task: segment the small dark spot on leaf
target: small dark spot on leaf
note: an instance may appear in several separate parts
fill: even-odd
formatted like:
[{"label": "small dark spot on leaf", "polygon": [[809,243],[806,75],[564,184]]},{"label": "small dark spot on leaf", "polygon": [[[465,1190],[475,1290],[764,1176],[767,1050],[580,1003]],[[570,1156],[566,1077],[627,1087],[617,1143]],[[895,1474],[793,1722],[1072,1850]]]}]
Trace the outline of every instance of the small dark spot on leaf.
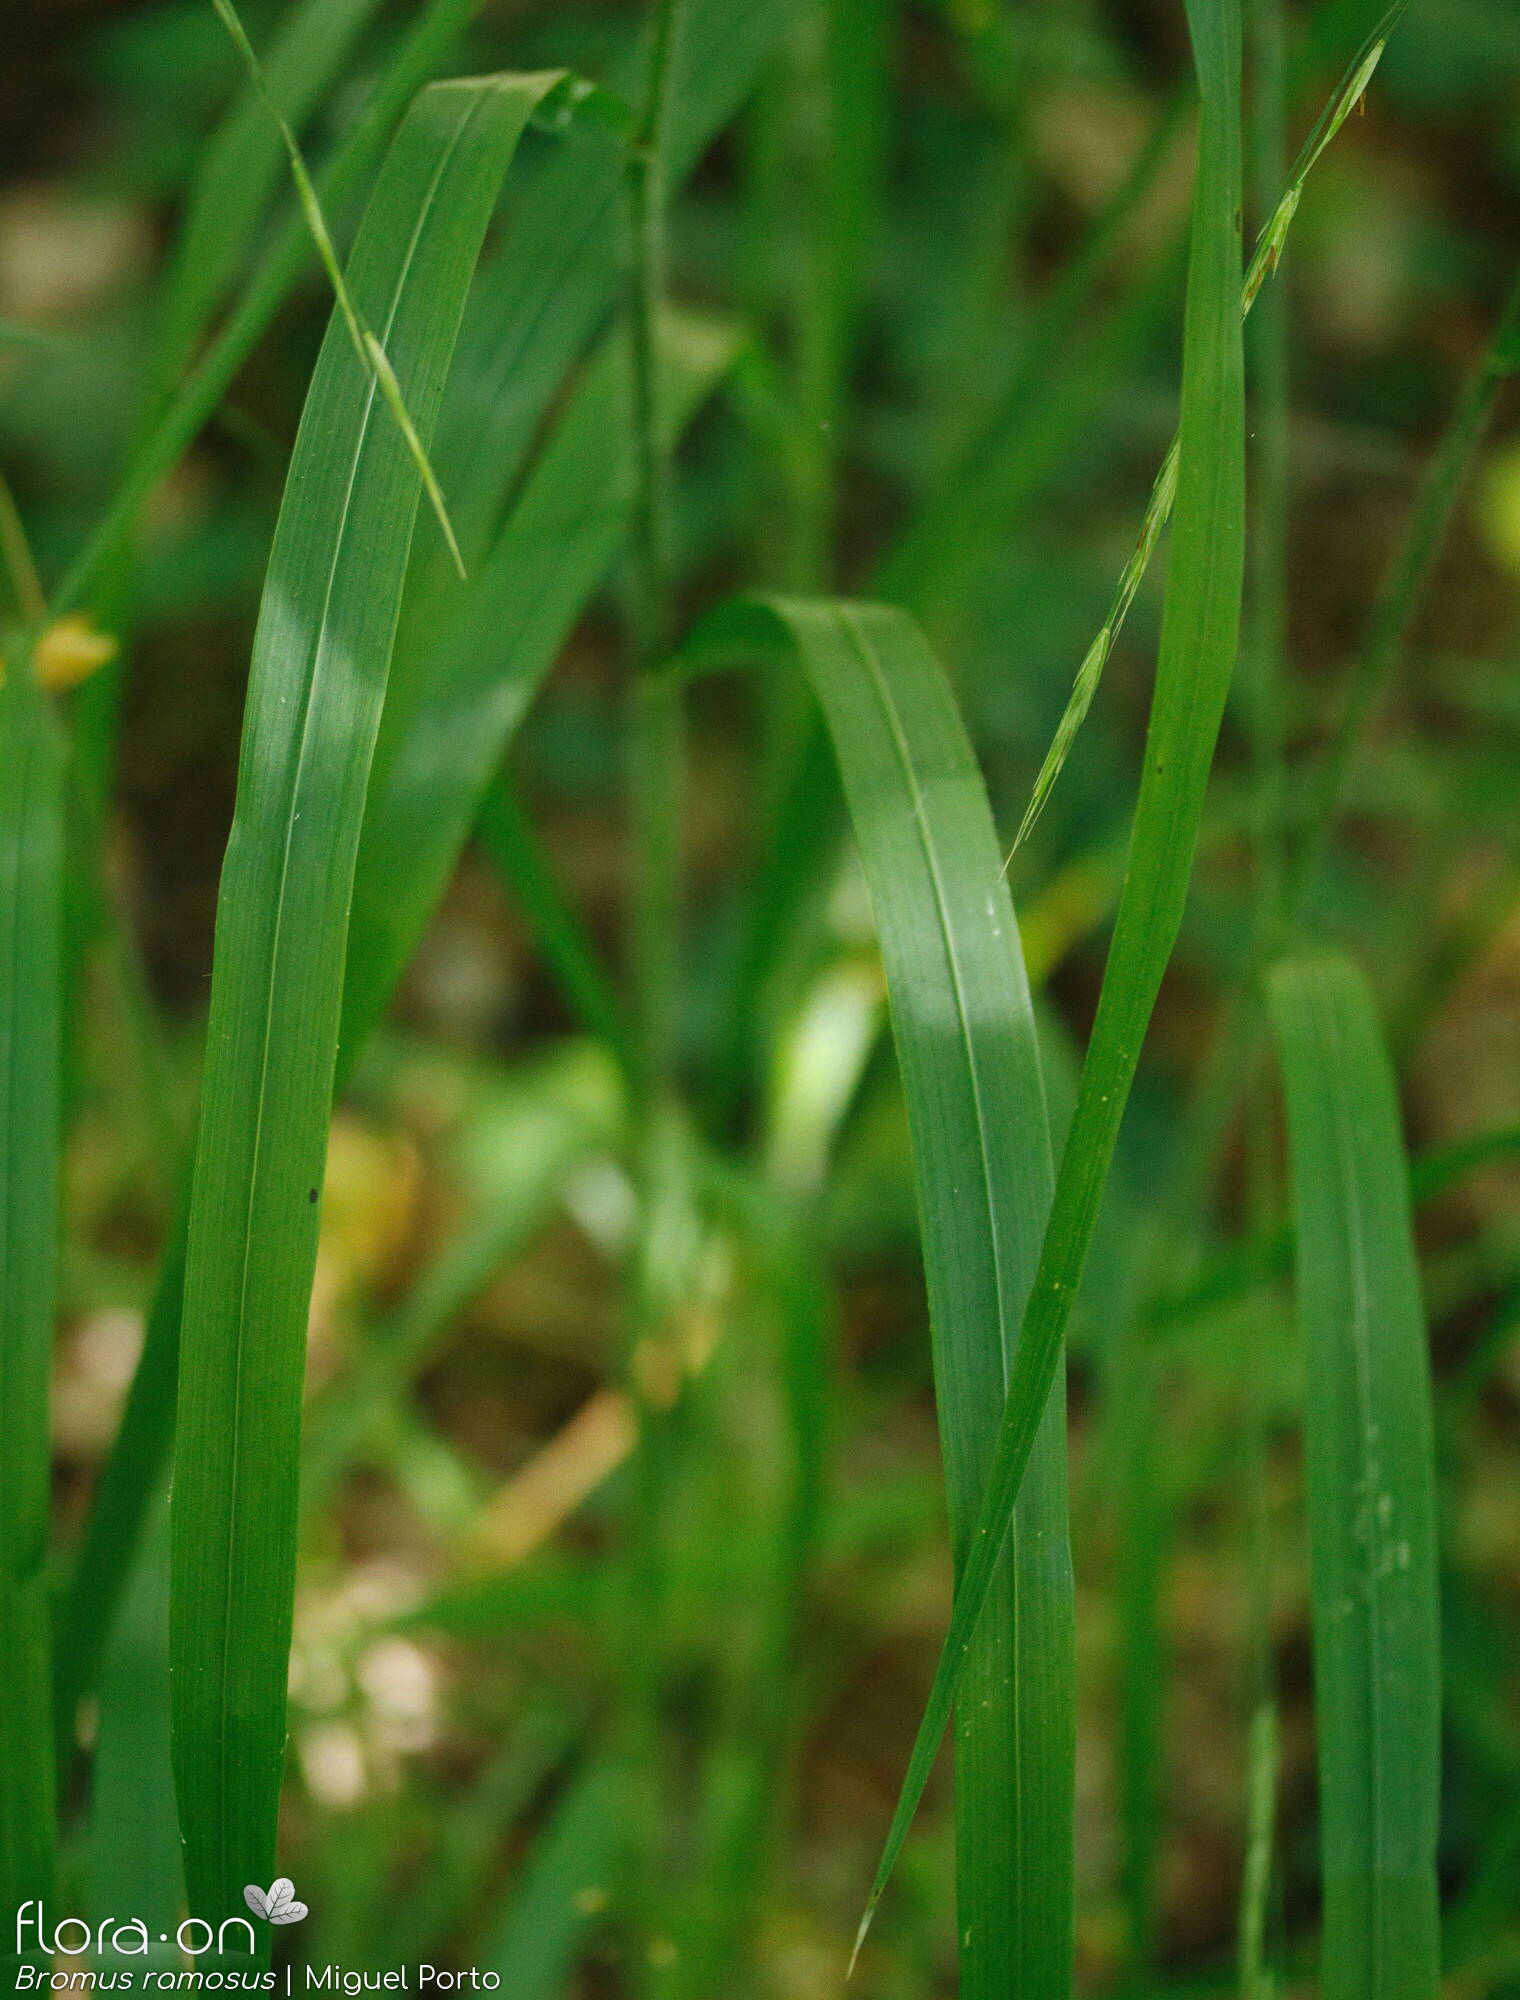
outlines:
[{"label": "small dark spot on leaf", "polygon": [[308,1190],[308,1202],[315,1204],[318,1198],[318,1191],[314,1186]]}]

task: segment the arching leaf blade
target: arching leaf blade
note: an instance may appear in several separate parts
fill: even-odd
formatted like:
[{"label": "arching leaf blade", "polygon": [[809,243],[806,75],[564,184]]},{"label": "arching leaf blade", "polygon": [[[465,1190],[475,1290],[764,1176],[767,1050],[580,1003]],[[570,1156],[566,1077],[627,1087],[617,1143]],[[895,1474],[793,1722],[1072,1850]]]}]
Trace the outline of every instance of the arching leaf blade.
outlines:
[{"label": "arching leaf blade", "polygon": [[[827,720],[876,915],[913,1150],[952,1538],[958,1569],[965,1563],[996,1439],[997,1420],[1051,1197],[1050,1146],[1042,1072],[1017,928],[979,771],[943,674],[912,618],[897,609],[844,602],[740,599],[701,626],[682,656],[691,663],[782,651],[795,657],[811,679]],[[1012,1538],[991,1575],[986,1615],[970,1645],[956,1721],[955,1789],[961,1991],[982,2000],[1015,1992],[1064,1993],[1071,1974],[1075,1662],[1072,1586],[1067,1518],[1064,1386],[1050,1377]]]}]

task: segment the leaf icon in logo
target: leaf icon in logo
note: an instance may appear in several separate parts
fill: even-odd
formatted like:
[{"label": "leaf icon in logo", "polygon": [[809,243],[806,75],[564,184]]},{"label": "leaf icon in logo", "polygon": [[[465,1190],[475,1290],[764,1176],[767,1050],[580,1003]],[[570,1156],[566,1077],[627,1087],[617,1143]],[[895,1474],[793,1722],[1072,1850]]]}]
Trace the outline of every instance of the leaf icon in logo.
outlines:
[{"label": "leaf icon in logo", "polygon": [[308,1906],[294,1899],[293,1882],[288,1878],[277,1878],[266,1893],[256,1885],[248,1885],[244,1891],[245,1902],[252,1911],[272,1924],[282,1925],[299,1922],[308,1915]]}]

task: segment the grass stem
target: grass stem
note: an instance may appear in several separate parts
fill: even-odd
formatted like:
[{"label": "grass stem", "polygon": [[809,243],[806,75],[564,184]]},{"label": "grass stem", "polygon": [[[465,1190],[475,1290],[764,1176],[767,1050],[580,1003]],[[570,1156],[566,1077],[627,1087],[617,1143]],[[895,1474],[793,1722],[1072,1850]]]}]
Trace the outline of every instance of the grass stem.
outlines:
[{"label": "grass stem", "polygon": [[662,1863],[668,1831],[661,1697],[668,1557],[666,1545],[667,1493],[672,1474],[670,1409],[652,1392],[647,1357],[666,1350],[672,1305],[669,1244],[680,1237],[682,1153],[668,1096],[674,1058],[676,985],[680,946],[680,800],[683,744],[680,689],[659,673],[674,638],[671,443],[662,390],[657,338],[667,290],[666,216],[669,127],[685,0],[654,0],[644,98],[629,164],[631,401],[634,489],[631,529],[632,674],[628,692],[628,792],[632,861],[630,955],[635,1014],[634,1166],[642,1224],[627,1276],[625,1385],[636,1413],[625,1615],[626,1781],[631,1808],[631,1874],[639,1989],[654,1995],[669,1990],[669,1904]]}]

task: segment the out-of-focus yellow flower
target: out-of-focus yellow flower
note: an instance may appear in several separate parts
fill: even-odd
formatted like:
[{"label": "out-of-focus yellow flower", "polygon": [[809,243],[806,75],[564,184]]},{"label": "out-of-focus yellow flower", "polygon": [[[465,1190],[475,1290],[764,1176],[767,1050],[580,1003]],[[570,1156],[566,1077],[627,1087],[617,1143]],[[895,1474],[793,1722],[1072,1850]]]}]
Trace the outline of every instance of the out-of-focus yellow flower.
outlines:
[{"label": "out-of-focus yellow flower", "polygon": [[[120,647],[116,636],[99,630],[85,613],[71,613],[55,620],[43,630],[33,649],[34,670],[40,686],[58,693],[73,688],[115,657]],[[4,658],[0,656],[0,687],[5,683],[7,668]]]},{"label": "out-of-focus yellow flower", "polygon": [[118,641],[114,635],[99,630],[85,613],[70,613],[57,619],[44,629],[34,648],[35,671],[40,684],[51,691],[64,691],[77,685],[113,659],[118,651]]}]

